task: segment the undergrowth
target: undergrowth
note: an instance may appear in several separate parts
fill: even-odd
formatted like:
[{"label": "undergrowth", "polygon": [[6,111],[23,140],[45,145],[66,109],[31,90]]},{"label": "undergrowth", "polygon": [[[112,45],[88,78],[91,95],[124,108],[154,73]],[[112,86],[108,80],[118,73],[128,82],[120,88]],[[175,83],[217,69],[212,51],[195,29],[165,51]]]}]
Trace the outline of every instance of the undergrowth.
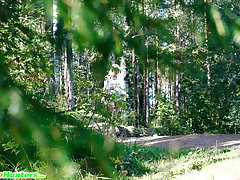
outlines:
[{"label": "undergrowth", "polygon": [[[240,157],[240,150],[219,149],[215,148],[179,149],[175,149],[151,147],[144,146],[136,144],[115,143],[115,147],[118,155],[109,154],[112,165],[118,174],[118,179],[170,179],[176,176],[185,174],[194,171],[200,171],[204,167],[210,164],[228,159],[232,159],[236,157]],[[6,144],[2,144],[0,155],[0,164],[1,170],[20,171],[35,171],[44,174],[46,170],[46,165],[36,158],[28,156],[29,166],[25,166],[21,163],[22,159],[17,159],[21,148],[13,142]],[[102,173],[96,169],[93,169],[91,165],[91,157],[87,157],[80,159],[75,159],[78,169],[75,169],[75,179],[99,179],[103,178]],[[62,177],[57,177],[60,179],[67,179]],[[9,159],[5,157],[14,157]],[[56,171],[60,171],[57,168]]]},{"label": "undergrowth", "polygon": [[[213,148],[179,149],[172,149],[161,147],[162,148],[154,147],[149,147],[136,144],[117,143],[116,146],[118,146],[119,152],[118,157],[111,157],[111,159],[115,168],[119,174],[119,179],[171,179],[179,175],[182,175],[194,171],[200,171],[204,167],[211,164],[225,160],[229,159],[233,159],[240,156],[240,150],[221,149]],[[85,174],[84,179],[101,179],[101,175]]]}]

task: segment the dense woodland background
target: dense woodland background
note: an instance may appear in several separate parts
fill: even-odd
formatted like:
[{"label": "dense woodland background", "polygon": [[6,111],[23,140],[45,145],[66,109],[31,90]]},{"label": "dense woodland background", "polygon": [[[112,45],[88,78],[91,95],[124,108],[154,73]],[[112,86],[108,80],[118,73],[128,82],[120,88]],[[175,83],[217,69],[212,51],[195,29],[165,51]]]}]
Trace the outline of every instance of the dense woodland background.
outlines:
[{"label": "dense woodland background", "polygon": [[[31,159],[38,158],[42,159],[41,163],[46,167],[48,176],[54,176],[56,166],[71,173],[76,167],[72,160],[94,157],[97,161],[89,161],[101,168],[103,173],[109,176],[115,176],[111,163],[106,163],[109,156],[116,157],[119,147],[114,146],[114,142],[105,140],[95,132],[91,131],[91,127],[96,123],[106,122],[116,126],[121,125],[139,128],[156,128],[156,132],[160,135],[169,135],[199,133],[238,133],[240,129],[240,104],[239,93],[240,77],[239,54],[240,32],[240,2],[236,0],[232,1],[224,0],[164,0],[160,1],[150,0],[123,1],[93,0],[40,0],[36,1],[26,0],[0,0],[0,7],[0,118],[0,124],[2,151],[0,158],[12,156],[10,166],[8,160],[2,158],[1,170],[6,170],[18,162],[13,161],[20,158],[31,168],[35,167]],[[121,68],[123,87],[129,95],[126,100],[118,101],[118,94],[110,94],[102,88],[107,75],[112,68],[112,64],[118,64]],[[115,102],[118,106],[119,111],[115,111],[110,102]],[[12,151],[5,151],[8,147]]]}]

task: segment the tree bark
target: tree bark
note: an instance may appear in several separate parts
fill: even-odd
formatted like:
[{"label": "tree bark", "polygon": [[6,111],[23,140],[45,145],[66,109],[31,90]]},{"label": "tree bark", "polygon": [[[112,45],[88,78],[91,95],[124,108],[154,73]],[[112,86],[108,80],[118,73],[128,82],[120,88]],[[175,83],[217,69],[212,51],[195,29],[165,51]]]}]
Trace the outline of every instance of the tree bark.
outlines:
[{"label": "tree bark", "polygon": [[149,36],[147,39],[146,49],[147,47],[147,59],[146,74],[146,123],[149,123],[149,70],[148,65],[149,67],[149,62],[148,47],[148,42],[149,44],[148,40]]},{"label": "tree bark", "polygon": [[[60,85],[59,84],[59,55],[57,54],[57,50],[55,50],[54,55],[54,74],[56,82],[56,86]],[[53,0],[53,35],[54,39],[56,39],[57,25],[57,15],[58,17],[57,10],[57,4],[56,0]],[[58,89],[57,87],[56,89]],[[56,45],[55,46],[56,48]]]},{"label": "tree bark", "polygon": [[161,73],[160,69],[159,56],[159,50],[158,39],[156,39],[156,44],[157,54],[156,65],[155,80],[155,94],[156,94],[160,95],[161,93]]},{"label": "tree bark", "polygon": [[[85,56],[84,57],[86,61],[86,77],[87,81],[91,80],[89,79],[90,71],[90,63],[89,56],[89,52],[87,49],[85,52]],[[89,101],[90,95],[90,90],[88,86],[87,89],[87,97]]]},{"label": "tree bark", "polygon": [[135,74],[135,51],[133,47],[132,54],[132,64],[133,70],[132,74],[133,72],[133,78],[132,76],[133,80],[133,91],[132,89],[133,95],[133,101],[132,106],[134,113],[134,118],[136,119],[134,119],[136,127],[139,126],[137,118],[136,109],[136,84],[135,77],[136,79]]},{"label": "tree bark", "polygon": [[[65,88],[66,94],[65,92],[66,98],[66,108],[67,110],[71,110],[74,106],[74,97],[73,80],[73,61],[72,44],[72,37],[71,32],[72,31],[68,30],[66,41],[66,49],[67,57],[65,63],[65,75],[66,73],[65,82]],[[71,24],[70,18],[71,20],[71,12],[69,7],[68,9],[68,23],[69,27],[71,27],[70,22]]]},{"label": "tree bark", "polygon": [[141,124],[145,125],[146,123],[146,67],[144,64],[143,71],[143,123]]},{"label": "tree bark", "polygon": [[141,109],[140,104],[140,94],[139,79],[140,74],[139,71],[139,60],[138,58],[137,65],[137,81],[136,85],[137,89],[137,116],[138,128],[140,125],[140,107]]},{"label": "tree bark", "polygon": [[[176,70],[175,81],[175,96],[177,97],[175,97],[177,113],[177,117],[179,118],[180,114],[180,87],[179,80],[180,82],[180,77],[178,69]],[[175,54],[176,62],[178,67],[177,68],[179,67],[180,61],[180,54],[177,52],[179,51],[178,46],[180,46],[180,30],[179,25],[177,19],[176,20],[176,24],[175,37],[176,45]],[[176,12],[177,10],[177,2],[174,0],[174,6]]]},{"label": "tree bark", "polygon": [[207,70],[207,85],[210,86],[210,81],[211,77],[210,72],[210,66],[208,54],[208,36],[207,32],[208,34],[207,19],[207,0],[204,0],[204,23],[205,29],[204,27],[205,37],[205,42],[206,54],[207,54],[206,58],[207,68],[206,66]]}]

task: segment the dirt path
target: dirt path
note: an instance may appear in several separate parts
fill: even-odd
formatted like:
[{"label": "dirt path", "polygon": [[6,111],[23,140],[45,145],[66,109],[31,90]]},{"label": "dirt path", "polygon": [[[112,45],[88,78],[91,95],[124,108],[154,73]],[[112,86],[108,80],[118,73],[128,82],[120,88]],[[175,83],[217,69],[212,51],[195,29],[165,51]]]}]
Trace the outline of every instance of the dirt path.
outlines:
[{"label": "dirt path", "polygon": [[126,140],[123,140],[123,142],[127,142],[134,143],[136,142],[143,145],[149,146],[162,147],[177,146],[181,148],[190,147],[194,148],[201,147],[216,147],[220,148],[231,147],[240,147],[240,134],[193,134],[191,135],[187,135],[167,136],[162,136],[142,137],[136,137],[138,138],[133,137]]}]

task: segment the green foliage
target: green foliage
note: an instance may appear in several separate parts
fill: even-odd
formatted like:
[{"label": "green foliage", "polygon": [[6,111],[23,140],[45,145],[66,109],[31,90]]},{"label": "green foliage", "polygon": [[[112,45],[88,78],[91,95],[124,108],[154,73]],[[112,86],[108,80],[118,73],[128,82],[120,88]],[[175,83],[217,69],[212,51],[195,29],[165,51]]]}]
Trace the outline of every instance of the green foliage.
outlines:
[{"label": "green foliage", "polygon": [[[30,7],[25,4],[22,4],[17,1],[8,1],[6,2],[1,2],[1,13],[2,11],[1,22],[2,26],[0,28],[1,33],[0,34],[1,40],[0,44],[1,48],[1,53],[5,56],[6,60],[5,62],[9,70],[10,75],[19,83],[25,86],[27,90],[43,96],[47,88],[47,79],[51,71],[51,68],[49,56],[49,52],[52,51],[52,47],[48,41],[48,32],[45,31],[43,26],[44,16],[43,10],[40,3],[32,3]],[[9,11],[3,10],[5,6]],[[10,9],[7,7],[12,7]]]},{"label": "green foliage", "polygon": [[151,163],[161,159],[164,159],[169,153],[167,149],[163,148],[159,149],[160,148],[149,147],[145,147],[140,145],[134,144],[135,145],[119,143],[118,145],[121,153],[120,154],[117,158],[112,158],[112,161],[117,169],[119,171],[123,174],[130,176],[136,175],[136,176],[145,174],[146,173],[150,171],[149,167],[146,166],[146,162]]},{"label": "green foliage", "polygon": [[[208,86],[206,77],[202,79],[197,79],[185,76],[182,80],[182,86],[186,89],[182,94],[189,99],[182,107],[182,112],[181,117],[188,125],[187,129],[191,127],[191,131],[198,133],[202,133],[206,132],[211,133],[234,133],[234,129],[230,122],[234,123],[237,116],[233,119],[233,111],[237,108],[238,100],[237,95],[239,77],[238,68],[239,68],[238,64],[235,60],[231,61],[228,61],[229,56],[225,55],[226,59],[222,60],[219,56],[215,56],[211,61],[211,80]],[[199,67],[204,68],[202,65]],[[204,71],[206,72],[206,68]]]},{"label": "green foliage", "polygon": [[239,133],[240,117],[240,113],[239,115],[240,109],[239,101],[235,101],[237,102],[233,102],[230,104],[231,110],[230,108],[229,113],[227,117],[226,116],[226,121],[222,123],[225,125],[227,126],[232,130],[230,131],[234,131],[235,134]]},{"label": "green foliage", "polygon": [[169,102],[166,98],[161,98],[156,99],[156,107],[153,113],[152,114],[150,125],[153,127],[158,128],[162,128],[164,132],[160,132],[162,136],[167,134],[172,135],[180,134],[181,132],[180,122],[177,118],[176,110],[173,103]]},{"label": "green foliage", "polygon": [[[116,93],[108,93],[102,90],[103,81],[105,76],[110,68],[110,55],[114,53],[118,62],[118,56],[126,55],[126,48],[134,49],[139,65],[139,81],[137,86],[140,90],[138,99],[141,109],[138,116],[146,115],[142,104],[146,103],[145,94],[146,83],[155,83],[153,78],[146,82],[146,72],[152,75],[156,69],[155,65],[159,63],[162,69],[170,67],[169,80],[174,82],[175,92],[179,87],[180,97],[176,93],[168,100],[160,98],[155,99],[156,105],[152,110],[150,125],[164,130],[160,133],[173,135],[181,133],[230,133],[239,131],[239,99],[237,95],[239,88],[239,64],[238,60],[240,29],[238,14],[239,10],[239,4],[235,2],[178,2],[174,3],[167,1],[95,1],[91,0],[75,1],[56,1],[57,11],[57,32],[52,33],[53,1],[45,0],[36,1],[26,0],[1,0],[0,5],[0,128],[1,133],[0,138],[0,168],[6,170],[24,170],[46,172],[49,179],[57,179],[68,174],[73,179],[79,179],[79,168],[96,174],[100,172],[109,177],[116,177],[112,163],[121,174],[132,175],[142,175],[152,169],[145,164],[160,160],[164,160],[164,156],[172,157],[181,156],[177,153],[169,152],[164,150],[119,144],[115,146],[113,142],[86,128],[93,123],[104,122],[114,126],[121,123],[123,111],[127,109],[127,103]],[[74,85],[76,105],[71,111],[65,112],[63,107],[65,103],[63,87],[57,98],[54,87],[56,82],[52,82],[50,77],[53,72],[53,61],[58,59],[61,64],[65,56],[64,48],[69,42],[73,42],[74,50],[87,51],[87,55],[80,69],[76,68],[77,55],[73,57],[74,71]],[[195,158],[189,168],[200,170],[205,162],[213,162],[217,159],[202,160],[205,152],[200,158],[201,150],[185,156],[188,161],[191,157]],[[181,86],[177,87],[175,76],[178,72]],[[179,99],[180,106],[175,105]],[[128,58],[127,64],[132,64]],[[163,92],[158,92],[157,96]],[[128,124],[138,124],[132,122]]]},{"label": "green foliage", "polygon": [[[35,21],[42,23],[43,19],[37,19],[40,15],[36,13],[34,4],[30,4],[23,2],[20,4],[16,1],[5,1],[1,3],[1,8],[5,7],[13,7],[6,11],[2,11],[1,22],[4,26],[1,26],[1,40],[0,61],[0,126],[1,134],[0,138],[1,150],[1,169],[14,171],[23,170],[32,171],[36,170],[38,165],[43,166],[44,171],[49,179],[58,179],[59,176],[72,178],[77,174],[78,170],[74,159],[83,158],[88,155],[92,160],[92,166],[96,168],[107,176],[113,177],[113,170],[109,163],[108,159],[107,152],[111,152],[111,149],[105,150],[104,145],[104,137],[92,131],[85,129],[79,121],[63,112],[57,112],[55,108],[50,108],[51,104],[47,104],[48,98],[44,99],[44,94],[47,88],[46,81],[49,74],[49,67],[50,60],[48,55],[50,50],[47,45],[49,44],[46,40],[46,36],[37,31]],[[65,127],[71,127],[71,131],[65,129]],[[32,18],[32,12],[36,17]],[[22,16],[26,18],[21,21]],[[20,14],[25,11],[27,14]],[[37,12],[42,12],[39,8]],[[7,37],[12,34],[11,38]],[[3,17],[10,19],[4,19]]]},{"label": "green foliage", "polygon": [[178,175],[182,175],[189,172],[194,171],[200,171],[204,167],[214,163],[222,161],[228,159],[232,159],[236,158],[239,154],[239,150],[233,150],[223,149],[221,150],[213,148],[212,149],[206,148],[189,149],[173,150],[166,148],[149,147],[143,146],[136,144],[118,144],[120,151],[120,155],[115,158],[111,158],[115,166],[122,175],[121,176],[123,179],[127,175],[131,180],[131,177],[140,177],[144,179],[149,179],[149,177],[154,177],[158,179],[170,179]]},{"label": "green foliage", "polygon": [[79,119],[81,119],[82,123],[87,127],[91,124],[99,123],[101,122],[105,122],[115,126],[121,123],[122,121],[121,117],[127,107],[127,103],[123,98],[122,96],[117,93],[110,93],[103,89],[98,87],[92,81],[88,81],[80,78],[75,80],[75,94],[77,97],[76,104],[76,108],[71,112],[76,114]]}]

